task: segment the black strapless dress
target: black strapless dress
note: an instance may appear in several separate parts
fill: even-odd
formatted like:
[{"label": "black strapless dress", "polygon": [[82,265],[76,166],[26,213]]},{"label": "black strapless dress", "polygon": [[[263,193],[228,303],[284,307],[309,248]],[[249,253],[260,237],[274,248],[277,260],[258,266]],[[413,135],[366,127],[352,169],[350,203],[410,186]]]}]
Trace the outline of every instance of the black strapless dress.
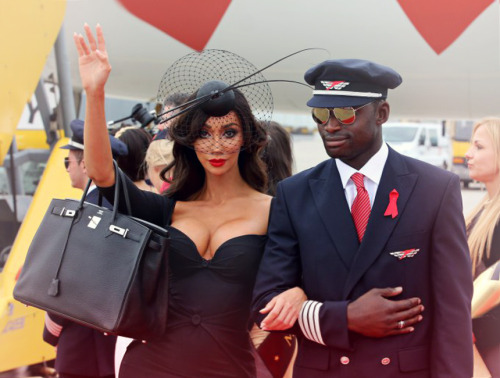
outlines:
[{"label": "black strapless dress", "polygon": [[119,378],[192,377],[255,377],[255,366],[251,341],[248,334],[250,308],[253,288],[257,271],[267,237],[263,235],[244,235],[230,239],[220,246],[211,260],[205,260],[199,254],[194,243],[187,235],[172,227],[168,227],[171,233],[170,264],[170,296],[167,333],[161,340],[144,344],[136,340],[129,346],[121,365]]}]

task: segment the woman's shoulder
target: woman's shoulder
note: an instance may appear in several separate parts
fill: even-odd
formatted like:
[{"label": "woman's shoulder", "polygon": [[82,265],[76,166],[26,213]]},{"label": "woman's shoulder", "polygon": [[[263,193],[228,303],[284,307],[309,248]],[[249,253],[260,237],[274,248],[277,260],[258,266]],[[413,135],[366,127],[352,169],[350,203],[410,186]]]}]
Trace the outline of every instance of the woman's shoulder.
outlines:
[{"label": "woman's shoulder", "polygon": [[272,196],[266,193],[255,191],[255,196],[258,200],[265,201],[270,201],[272,198]]},{"label": "woman's shoulder", "polygon": [[264,225],[267,230],[267,225],[269,218],[270,211],[272,199],[273,197],[267,194],[262,193],[258,193],[254,196],[252,201],[248,201],[248,206],[246,210],[248,214],[250,214],[254,217],[258,218]]},{"label": "woman's shoulder", "polygon": [[271,201],[273,197],[270,195],[261,192],[255,191],[256,192],[251,195],[252,202],[256,205],[269,209],[270,207]]}]

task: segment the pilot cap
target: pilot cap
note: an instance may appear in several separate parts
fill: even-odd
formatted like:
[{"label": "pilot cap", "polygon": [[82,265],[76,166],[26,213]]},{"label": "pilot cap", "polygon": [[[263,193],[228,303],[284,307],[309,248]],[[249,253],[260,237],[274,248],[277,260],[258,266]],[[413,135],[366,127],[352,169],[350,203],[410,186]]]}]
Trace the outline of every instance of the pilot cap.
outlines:
[{"label": "pilot cap", "polygon": [[400,85],[402,81],[401,76],[395,71],[389,67],[365,60],[355,59],[339,59],[337,60],[327,60],[309,69],[305,74],[304,78],[307,83],[314,86],[313,96],[306,104],[311,107],[328,108],[354,106],[358,106],[363,105],[378,99],[386,99],[388,89],[393,89]]},{"label": "pilot cap", "polygon": [[[76,119],[70,122],[70,127],[73,134],[68,144],[60,147],[62,149],[77,150],[84,151],[84,121]],[[126,145],[121,141],[113,136],[109,135],[112,152],[113,156],[124,156],[128,154],[128,149]]]}]

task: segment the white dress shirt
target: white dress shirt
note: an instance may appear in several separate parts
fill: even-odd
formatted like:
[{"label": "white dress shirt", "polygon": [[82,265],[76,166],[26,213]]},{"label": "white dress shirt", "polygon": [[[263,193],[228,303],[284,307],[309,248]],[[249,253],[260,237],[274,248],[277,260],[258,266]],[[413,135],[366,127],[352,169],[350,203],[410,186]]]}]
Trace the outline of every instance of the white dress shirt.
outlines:
[{"label": "white dress shirt", "polygon": [[357,191],[354,183],[350,177],[355,173],[360,173],[364,175],[364,184],[370,199],[370,204],[373,208],[373,203],[388,155],[388,147],[384,142],[382,146],[376,154],[370,158],[370,159],[359,171],[351,167],[338,159],[334,159],[339,172],[347,202],[350,210],[357,193]]}]

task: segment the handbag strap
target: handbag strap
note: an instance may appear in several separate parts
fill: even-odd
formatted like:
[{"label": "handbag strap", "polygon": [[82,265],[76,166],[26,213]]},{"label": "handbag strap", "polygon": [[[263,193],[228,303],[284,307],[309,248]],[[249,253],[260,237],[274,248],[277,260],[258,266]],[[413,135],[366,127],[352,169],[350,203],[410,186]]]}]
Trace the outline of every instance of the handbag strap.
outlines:
[{"label": "handbag strap", "polygon": [[[59,276],[60,271],[64,257],[68,243],[70,234],[74,224],[77,217],[77,212],[81,210],[81,207],[75,213],[70,216],[72,222],[68,222],[69,226],[66,234],[66,238],[62,249],[61,256],[58,262],[56,271],[54,276],[49,286],[48,293],[49,296],[57,296],[59,293],[59,287],[60,283]],[[64,216],[62,211],[58,216]],[[81,206],[83,206],[83,201],[80,202]],[[62,232],[59,229],[58,232]],[[88,190],[89,185],[87,185]]]},{"label": "handbag strap", "polygon": [[[124,174],[118,166],[115,160],[113,160],[113,164],[115,171],[115,190],[114,194],[113,215],[112,219],[115,220],[118,207],[119,207],[119,197],[121,185],[123,185],[124,189],[124,197],[128,214],[131,215],[131,208],[130,201],[124,178],[123,177]],[[89,179],[84,190],[78,206],[78,210],[81,210],[83,208],[83,204],[88,194],[89,189],[92,183],[92,179]],[[100,207],[102,207],[103,196],[99,190],[98,205]]]},{"label": "handbag strap", "polygon": [[120,180],[120,184],[123,188],[123,196],[124,198],[127,211],[127,215],[131,216],[132,215],[130,199],[128,192],[128,189],[124,172],[116,165],[115,164],[117,180]]},{"label": "handbag strap", "polygon": [[89,179],[83,192],[83,194],[79,203],[78,210],[81,210],[83,206],[83,204],[88,194],[89,189],[91,185],[92,181],[93,180]]},{"label": "handbag strap", "polygon": [[113,223],[116,219],[116,216],[118,212],[119,204],[120,190],[123,185],[123,193],[126,207],[127,215],[132,215],[130,200],[128,195],[128,191],[126,185],[124,174],[118,166],[115,160],[113,160],[115,171],[115,184],[114,201],[112,217]]},{"label": "handbag strap", "polygon": [[[84,190],[82,197],[79,203],[78,209],[80,210],[83,206],[83,202],[87,199],[89,189],[92,183],[92,181],[93,180],[89,179]],[[100,207],[104,206],[103,205],[103,198],[104,198],[101,192],[99,190],[98,192],[98,200],[97,205]]]}]

